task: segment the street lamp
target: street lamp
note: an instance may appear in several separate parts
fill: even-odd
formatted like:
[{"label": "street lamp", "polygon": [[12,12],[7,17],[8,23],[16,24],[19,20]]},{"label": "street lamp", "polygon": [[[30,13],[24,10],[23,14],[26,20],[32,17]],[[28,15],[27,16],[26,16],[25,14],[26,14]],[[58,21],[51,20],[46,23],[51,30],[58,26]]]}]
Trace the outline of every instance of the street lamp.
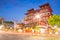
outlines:
[{"label": "street lamp", "polygon": [[40,17],[39,13],[38,15],[35,16],[36,19],[39,19]]},{"label": "street lamp", "polygon": [[39,25],[39,22],[38,22],[40,18],[40,14],[36,14],[35,17],[37,20],[37,25]]}]

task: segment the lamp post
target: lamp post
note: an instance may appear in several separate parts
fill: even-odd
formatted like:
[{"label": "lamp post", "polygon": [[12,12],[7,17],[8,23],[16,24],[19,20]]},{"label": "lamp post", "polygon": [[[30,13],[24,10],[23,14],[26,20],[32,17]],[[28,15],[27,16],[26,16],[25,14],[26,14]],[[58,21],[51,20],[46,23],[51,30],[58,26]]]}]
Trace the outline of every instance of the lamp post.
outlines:
[{"label": "lamp post", "polygon": [[39,23],[40,15],[38,13],[35,17],[37,20],[37,25],[39,25]]}]

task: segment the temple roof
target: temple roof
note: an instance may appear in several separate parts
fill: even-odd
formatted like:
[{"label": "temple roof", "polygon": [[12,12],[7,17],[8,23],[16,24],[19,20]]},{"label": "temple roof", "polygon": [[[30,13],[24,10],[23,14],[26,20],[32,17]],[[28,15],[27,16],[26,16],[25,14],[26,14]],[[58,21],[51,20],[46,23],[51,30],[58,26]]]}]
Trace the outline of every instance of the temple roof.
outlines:
[{"label": "temple roof", "polygon": [[[31,9],[27,11],[26,15],[30,14],[31,13],[41,12],[39,11],[42,10],[45,8],[45,6],[48,6],[49,11],[52,12],[52,10],[49,4],[50,3],[46,3],[46,4],[40,6],[40,9],[34,10],[34,8]],[[44,8],[42,8],[43,6]],[[46,8],[47,8],[48,7],[46,7]]]},{"label": "temple roof", "polygon": [[50,6],[49,3],[47,3],[45,4],[40,6],[40,8],[46,6]]},{"label": "temple roof", "polygon": [[35,11],[33,8],[29,10],[28,10],[26,14],[27,15],[31,13],[34,13]]},{"label": "temple roof", "polygon": [[[48,8],[52,13],[52,10],[49,3],[47,3],[45,4],[40,6],[40,8],[41,10],[43,6],[45,9],[45,5],[46,6],[48,6]],[[46,7],[46,8],[47,8],[47,7]]]}]

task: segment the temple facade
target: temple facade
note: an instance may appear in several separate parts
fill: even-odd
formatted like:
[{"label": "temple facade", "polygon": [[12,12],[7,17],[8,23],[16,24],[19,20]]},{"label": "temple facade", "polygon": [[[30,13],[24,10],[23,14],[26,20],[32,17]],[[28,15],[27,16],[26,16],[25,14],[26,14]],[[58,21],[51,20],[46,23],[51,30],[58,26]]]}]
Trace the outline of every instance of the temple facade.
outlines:
[{"label": "temple facade", "polygon": [[38,7],[40,8],[36,10],[34,9],[33,8],[27,11],[26,16],[22,21],[23,23],[27,24],[34,23],[36,25],[48,25],[48,19],[52,14],[52,10],[49,4],[47,3]]}]

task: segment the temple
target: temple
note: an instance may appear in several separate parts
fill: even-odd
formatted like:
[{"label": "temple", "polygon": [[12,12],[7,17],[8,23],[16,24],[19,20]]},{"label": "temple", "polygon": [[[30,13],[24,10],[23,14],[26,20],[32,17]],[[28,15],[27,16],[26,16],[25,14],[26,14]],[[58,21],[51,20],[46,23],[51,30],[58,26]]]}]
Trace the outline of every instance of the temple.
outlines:
[{"label": "temple", "polygon": [[34,9],[33,8],[27,11],[26,16],[23,20],[22,22],[26,24],[29,24],[31,27],[33,22],[35,25],[46,25],[44,26],[48,25],[48,19],[52,14],[52,10],[49,4],[50,3],[47,3],[38,7],[40,8],[36,10]]}]

